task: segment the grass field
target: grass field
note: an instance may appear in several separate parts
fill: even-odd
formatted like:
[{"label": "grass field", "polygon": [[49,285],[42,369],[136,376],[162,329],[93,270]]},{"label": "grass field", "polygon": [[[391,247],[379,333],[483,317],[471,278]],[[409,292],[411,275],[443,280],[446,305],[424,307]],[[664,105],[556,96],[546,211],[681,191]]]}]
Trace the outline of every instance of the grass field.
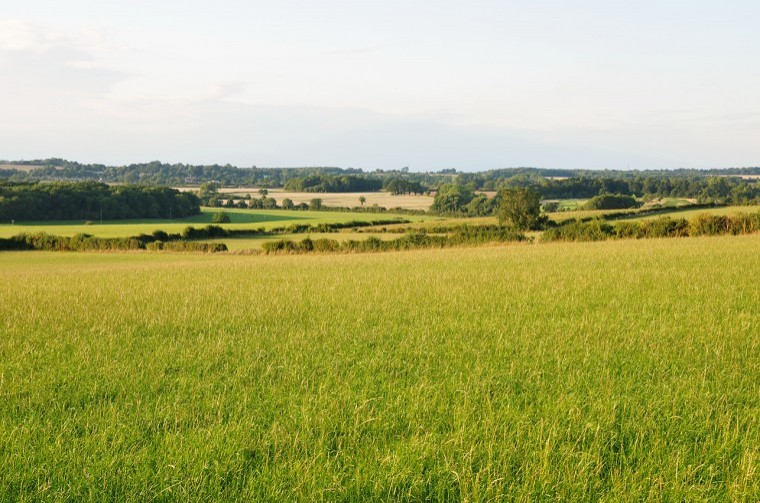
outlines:
[{"label": "grass field", "polygon": [[295,224],[304,224],[337,223],[355,221],[388,220],[395,218],[401,218],[412,221],[424,221],[430,217],[413,215],[399,215],[388,213],[359,213],[319,211],[258,210],[236,209],[203,208],[201,215],[185,219],[165,220],[124,220],[84,223],[84,221],[40,222],[5,224],[0,225],[0,237],[8,237],[24,232],[44,232],[55,235],[70,236],[79,233],[85,233],[100,237],[123,237],[132,236],[142,233],[149,234],[156,230],[163,230],[167,232],[178,233],[188,226],[202,226],[212,223],[213,214],[222,210],[231,217],[231,223],[219,225],[229,229],[242,229],[263,228],[267,229]]},{"label": "grass field", "polygon": [[[723,215],[729,215],[735,213],[746,213],[758,211],[758,206],[727,206],[712,208],[690,209],[674,207],[666,207],[667,211],[659,213],[647,215],[633,215],[620,218],[628,220],[643,220],[660,218],[664,216],[675,218],[681,218],[690,219],[700,214]],[[619,213],[623,214],[632,210],[625,209],[623,210],[584,210],[550,213],[549,216],[552,220],[559,222],[565,221],[571,219],[579,219]]]},{"label": "grass field", "polygon": [[0,254],[0,406],[0,500],[14,500],[408,501],[757,501],[760,497],[760,289],[760,235],[737,237],[636,240],[597,243],[526,245],[379,254],[263,257],[117,253],[113,254],[10,252]]},{"label": "grass field", "polygon": [[[726,207],[695,209],[675,209],[666,215],[675,218],[684,218],[688,220],[693,218],[700,214],[723,215],[728,215],[736,213],[755,213],[760,211],[760,207],[756,206],[726,206]],[[655,219],[664,215],[662,214],[656,214],[654,215],[647,215],[639,217],[633,217],[630,219],[639,220]]]}]

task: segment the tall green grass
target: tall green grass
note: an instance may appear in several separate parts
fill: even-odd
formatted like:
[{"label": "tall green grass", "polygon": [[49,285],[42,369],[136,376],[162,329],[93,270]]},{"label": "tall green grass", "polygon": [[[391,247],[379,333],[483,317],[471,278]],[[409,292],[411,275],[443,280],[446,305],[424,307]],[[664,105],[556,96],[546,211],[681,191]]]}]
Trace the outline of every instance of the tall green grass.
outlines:
[{"label": "tall green grass", "polygon": [[732,237],[550,244],[361,255],[222,257],[201,255],[6,253],[0,255],[0,490],[1,500],[115,500],[386,501],[390,500],[569,501],[757,501],[760,494],[760,332],[759,235]]}]

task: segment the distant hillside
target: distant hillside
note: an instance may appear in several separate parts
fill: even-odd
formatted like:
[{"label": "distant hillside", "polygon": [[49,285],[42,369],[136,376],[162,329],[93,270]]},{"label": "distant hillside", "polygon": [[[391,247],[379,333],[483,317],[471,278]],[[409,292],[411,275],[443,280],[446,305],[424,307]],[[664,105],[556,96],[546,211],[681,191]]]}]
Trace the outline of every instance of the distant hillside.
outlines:
[{"label": "distant hillside", "polygon": [[691,190],[680,189],[673,191],[671,187],[688,185],[689,181],[702,181],[711,177],[744,177],[750,185],[758,182],[751,178],[760,176],[760,167],[697,170],[691,169],[627,171],[605,170],[571,170],[522,167],[500,169],[477,172],[463,172],[451,169],[422,173],[409,172],[407,168],[399,170],[377,170],[369,172],[354,168],[320,167],[268,168],[225,165],[210,165],[168,164],[157,161],[119,166],[110,166],[102,164],[84,164],[57,158],[18,161],[0,161],[0,179],[13,181],[92,181],[153,186],[196,186],[210,182],[229,187],[242,187],[279,188],[287,186],[294,190],[309,192],[342,192],[386,190],[401,193],[434,190],[447,183],[467,185],[476,190],[494,191],[509,186],[535,186],[545,197],[556,198],[589,197],[603,192],[631,194],[666,194],[670,191],[681,197],[698,192],[703,188],[694,186]]}]

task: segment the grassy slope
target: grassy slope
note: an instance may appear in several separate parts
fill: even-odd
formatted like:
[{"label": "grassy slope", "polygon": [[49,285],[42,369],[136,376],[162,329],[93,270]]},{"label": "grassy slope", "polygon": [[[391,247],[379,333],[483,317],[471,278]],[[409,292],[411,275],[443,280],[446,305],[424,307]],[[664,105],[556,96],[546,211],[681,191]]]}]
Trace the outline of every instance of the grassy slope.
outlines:
[{"label": "grassy slope", "polygon": [[101,237],[118,237],[131,236],[143,233],[148,234],[159,229],[168,232],[180,232],[189,225],[198,227],[212,223],[212,215],[220,210],[230,214],[232,222],[221,226],[232,229],[268,228],[291,225],[297,223],[317,224],[322,223],[337,223],[355,220],[385,220],[397,217],[412,221],[425,220],[425,216],[366,213],[293,211],[281,210],[255,210],[203,208],[201,215],[181,220],[132,220],[96,222],[91,225],[85,225],[80,221],[18,223],[13,226],[6,224],[0,225],[0,237],[7,237],[24,232],[45,232],[51,234],[69,236],[79,233],[86,233]]},{"label": "grassy slope", "polygon": [[[675,210],[666,214],[665,215],[674,218],[684,218],[689,220],[700,214],[723,215],[728,215],[738,213],[755,213],[760,211],[760,207],[756,206],[726,206],[728,207],[723,207],[703,209],[687,209]],[[638,220],[644,220],[655,219],[664,215],[659,213],[658,215],[650,215],[631,219]]]},{"label": "grassy slope", "polygon": [[[757,206],[729,206],[713,208],[689,209],[670,208],[670,211],[656,214],[639,216],[634,215],[622,218],[629,220],[641,220],[661,218],[665,216],[673,218],[684,218],[688,220],[699,214],[726,215],[734,213],[742,213],[757,212],[760,208]],[[632,210],[584,210],[552,213],[548,214],[550,218],[558,222],[576,218],[576,219],[599,216],[608,214],[623,213],[631,211]]]},{"label": "grassy slope", "polygon": [[3,499],[29,498],[137,500],[159,499],[344,500],[440,499],[579,500],[758,500],[760,424],[759,236],[511,246],[474,249],[355,255],[254,257],[145,254],[3,253],[0,261],[0,299],[0,494]]}]

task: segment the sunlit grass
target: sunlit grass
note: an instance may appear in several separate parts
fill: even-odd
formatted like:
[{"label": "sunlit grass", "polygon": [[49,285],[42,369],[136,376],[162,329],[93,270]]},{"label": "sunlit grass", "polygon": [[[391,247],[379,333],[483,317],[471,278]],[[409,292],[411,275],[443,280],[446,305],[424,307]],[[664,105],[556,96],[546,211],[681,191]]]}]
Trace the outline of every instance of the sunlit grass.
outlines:
[{"label": "sunlit grass", "polygon": [[402,500],[755,501],[760,493],[760,343],[759,236],[529,245],[375,254],[304,256],[216,256],[171,254],[1,253],[0,260],[0,492],[3,500],[124,500],[377,501]]}]

